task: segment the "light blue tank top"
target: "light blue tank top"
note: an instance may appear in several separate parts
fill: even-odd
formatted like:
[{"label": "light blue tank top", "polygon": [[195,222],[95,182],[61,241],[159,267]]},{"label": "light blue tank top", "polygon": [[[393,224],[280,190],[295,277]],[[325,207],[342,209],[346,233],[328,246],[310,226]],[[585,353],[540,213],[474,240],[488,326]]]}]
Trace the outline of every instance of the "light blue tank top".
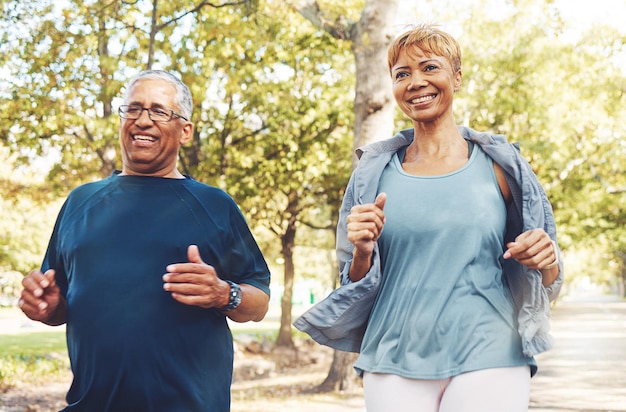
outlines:
[{"label": "light blue tank top", "polygon": [[461,169],[445,175],[421,177],[404,173],[397,153],[383,172],[377,191],[388,193],[385,208],[386,223],[379,242],[383,277],[383,282],[373,309],[355,367],[361,375],[363,371],[394,374],[414,379],[442,379],[470,371],[488,368],[534,365],[534,359],[523,356],[520,338],[516,330],[514,307],[509,291],[503,283],[501,263],[506,217],[505,203],[497,183],[491,159],[476,145],[467,163]]}]

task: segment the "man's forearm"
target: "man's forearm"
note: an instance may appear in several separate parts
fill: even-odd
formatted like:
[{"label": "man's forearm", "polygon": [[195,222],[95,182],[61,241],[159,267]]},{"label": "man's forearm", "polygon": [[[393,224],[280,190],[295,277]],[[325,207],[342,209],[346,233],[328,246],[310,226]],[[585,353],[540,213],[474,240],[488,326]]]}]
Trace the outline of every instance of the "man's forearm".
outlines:
[{"label": "man's forearm", "polygon": [[231,319],[236,322],[261,321],[265,316],[269,307],[269,296],[261,290],[251,285],[245,284],[239,284],[242,291],[242,298],[241,303],[237,308],[224,313]]}]

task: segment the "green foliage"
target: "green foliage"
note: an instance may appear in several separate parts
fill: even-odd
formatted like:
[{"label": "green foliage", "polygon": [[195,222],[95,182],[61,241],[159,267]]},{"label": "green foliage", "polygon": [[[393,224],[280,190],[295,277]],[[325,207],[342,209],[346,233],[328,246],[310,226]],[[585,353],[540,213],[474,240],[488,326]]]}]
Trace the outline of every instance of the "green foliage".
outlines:
[{"label": "green foliage", "polygon": [[[336,43],[331,37],[307,24],[285,24],[302,18],[291,10],[268,2],[263,5],[247,26],[228,16],[224,10],[204,19],[193,33],[194,42],[200,43],[213,34],[217,25],[220,29],[216,34],[219,41],[206,44],[200,59],[204,67],[214,67],[214,73],[206,79],[205,89],[210,98],[202,103],[202,117],[197,123],[197,143],[185,152],[183,162],[195,177],[222,187],[233,196],[255,227],[262,227],[281,242],[276,256],[265,255],[271,259],[279,256],[284,265],[284,296],[290,296],[295,275],[293,261],[297,243],[296,235],[304,225],[334,229],[339,198],[351,171],[350,154],[353,75],[348,76],[336,67],[349,66],[350,50]],[[291,329],[290,317],[282,317],[281,322],[286,332]],[[291,311],[290,298],[285,298],[282,316]]]},{"label": "green foliage", "polygon": [[33,154],[45,156],[47,147],[51,147],[62,157],[50,173],[57,190],[66,191],[81,181],[89,180],[103,173],[110,173],[114,161],[116,141],[114,123],[109,122],[112,98],[119,90],[121,83],[112,77],[119,69],[119,63],[109,55],[109,33],[104,26],[107,16],[120,12],[116,7],[101,9],[96,3],[70,2],[60,12],[64,17],[60,19],[52,2],[44,9],[41,2],[12,2],[7,2],[2,22],[2,30],[12,34],[13,41],[4,45],[7,58],[1,65],[7,74],[5,82],[10,93],[6,102],[7,110],[0,116],[0,140],[16,152],[22,154],[21,161],[28,164]]},{"label": "green foliage", "polygon": [[45,331],[10,335],[0,335],[0,373],[0,390],[25,382],[32,383],[40,383],[49,382],[57,377],[66,376],[69,371],[69,361],[66,348],[64,331],[52,332]]},{"label": "green foliage", "polygon": [[69,362],[66,358],[51,356],[12,356],[14,357],[0,356],[0,390],[5,390],[19,383],[32,383],[41,384],[56,380],[57,377],[63,377],[67,375],[69,370]]},{"label": "green foliage", "polygon": [[[626,200],[626,180],[623,124],[626,120],[626,74],[619,63],[624,60],[626,34],[611,28],[598,26],[574,38],[552,3],[534,0],[509,2],[509,6],[496,16],[484,12],[495,8],[492,0],[473,1],[466,17],[461,20],[446,16],[446,20],[455,21],[461,29],[459,39],[463,52],[463,87],[456,100],[455,110],[459,121],[475,129],[504,134],[513,142],[519,142],[522,150],[543,183],[553,204],[562,247],[573,255],[580,250],[594,250],[605,258],[614,254],[614,265],[604,265],[604,273],[592,273],[595,280],[605,283],[607,271],[622,276],[616,268],[622,266],[618,257],[624,249],[626,210],[619,206]],[[567,271],[568,277],[583,276],[578,267]]]},{"label": "green foliage", "polygon": [[0,305],[4,305],[13,301],[21,289],[21,275],[39,267],[61,202],[53,197],[42,185],[41,181],[35,177],[36,173],[33,169],[25,166],[16,166],[14,157],[0,144],[0,227],[5,229],[0,234]]},{"label": "green foliage", "polygon": [[285,231],[289,222],[304,220],[318,226],[333,227],[331,213],[326,208],[335,208],[350,171],[351,107],[353,77],[351,72],[342,72],[343,67],[351,68],[349,51],[325,34],[302,22],[299,15],[277,4],[263,3],[257,14],[247,19],[245,26],[233,16],[233,10],[219,10],[202,18],[201,22],[190,35],[193,43],[202,45],[202,53],[186,57],[181,55],[178,63],[187,66],[196,65],[213,69],[202,83],[194,82],[194,94],[207,97],[196,110],[201,116],[196,121],[196,143],[185,151],[183,162],[192,175],[223,188],[233,195],[255,226],[262,225],[280,237]]},{"label": "green foliage", "polygon": [[[0,142],[9,150],[16,167],[38,158],[55,159],[45,186],[0,178],[2,222],[12,228],[3,238],[0,265],[6,269],[23,271],[41,258],[28,260],[22,253],[38,255],[51,227],[50,219],[38,213],[39,203],[28,204],[28,197],[47,198],[52,190],[62,195],[77,184],[108,175],[119,163],[116,108],[128,77],[146,67],[176,70],[190,87],[194,97],[195,140],[180,155],[183,169],[198,179],[225,189],[239,202],[254,229],[270,242],[274,241],[266,234],[285,235],[287,227],[332,228],[351,164],[354,83],[355,73],[349,46],[317,30],[279,1],[253,1],[239,6],[194,8],[198,1],[159,2],[152,21],[152,1],[105,2],[10,0],[4,2],[0,30]],[[435,18],[426,15],[424,20],[446,21],[462,44],[464,85],[455,102],[458,121],[477,129],[500,133],[517,142],[542,180],[554,205],[562,245],[567,250],[597,248],[608,260],[607,269],[620,274],[626,242],[624,202],[626,187],[624,135],[626,75],[623,69],[626,34],[600,25],[573,37],[552,2],[536,0],[507,1],[483,0],[468,1],[462,14],[454,2],[425,0],[415,12],[440,10]],[[355,21],[363,4],[325,1],[319,5],[336,20]],[[274,257],[284,250],[282,245],[266,243],[263,247]],[[321,243],[332,246],[332,239],[322,235]],[[397,128],[410,126],[401,117]]]},{"label": "green foliage", "polygon": [[13,199],[0,199],[0,226],[11,229],[0,233],[0,278],[4,269],[25,273],[39,267],[49,239],[57,212],[60,206],[59,202],[49,205],[41,205],[24,196],[20,196]]}]

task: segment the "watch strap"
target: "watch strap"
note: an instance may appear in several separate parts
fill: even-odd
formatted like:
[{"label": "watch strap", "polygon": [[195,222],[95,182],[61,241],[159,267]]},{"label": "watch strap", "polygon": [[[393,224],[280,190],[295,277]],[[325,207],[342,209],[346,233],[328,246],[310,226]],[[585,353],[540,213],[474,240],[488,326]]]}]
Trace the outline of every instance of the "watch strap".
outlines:
[{"label": "watch strap", "polygon": [[230,311],[236,309],[240,305],[242,298],[242,294],[241,287],[237,284],[229,280],[225,280],[230,286],[229,299],[229,303],[224,307],[219,309],[224,312]]}]

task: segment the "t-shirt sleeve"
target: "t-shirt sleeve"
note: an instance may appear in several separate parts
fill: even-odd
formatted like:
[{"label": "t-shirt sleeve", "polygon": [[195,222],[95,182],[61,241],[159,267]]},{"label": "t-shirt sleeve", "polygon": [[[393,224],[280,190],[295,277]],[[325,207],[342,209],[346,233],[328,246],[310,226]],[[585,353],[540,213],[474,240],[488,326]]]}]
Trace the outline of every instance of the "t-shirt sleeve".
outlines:
[{"label": "t-shirt sleeve", "polygon": [[230,214],[230,226],[232,230],[231,244],[228,250],[226,261],[227,273],[223,274],[224,278],[239,283],[243,283],[251,285],[270,295],[270,272],[265,259],[255,239],[250,230],[245,218],[237,206],[233,203],[233,209]]}]

